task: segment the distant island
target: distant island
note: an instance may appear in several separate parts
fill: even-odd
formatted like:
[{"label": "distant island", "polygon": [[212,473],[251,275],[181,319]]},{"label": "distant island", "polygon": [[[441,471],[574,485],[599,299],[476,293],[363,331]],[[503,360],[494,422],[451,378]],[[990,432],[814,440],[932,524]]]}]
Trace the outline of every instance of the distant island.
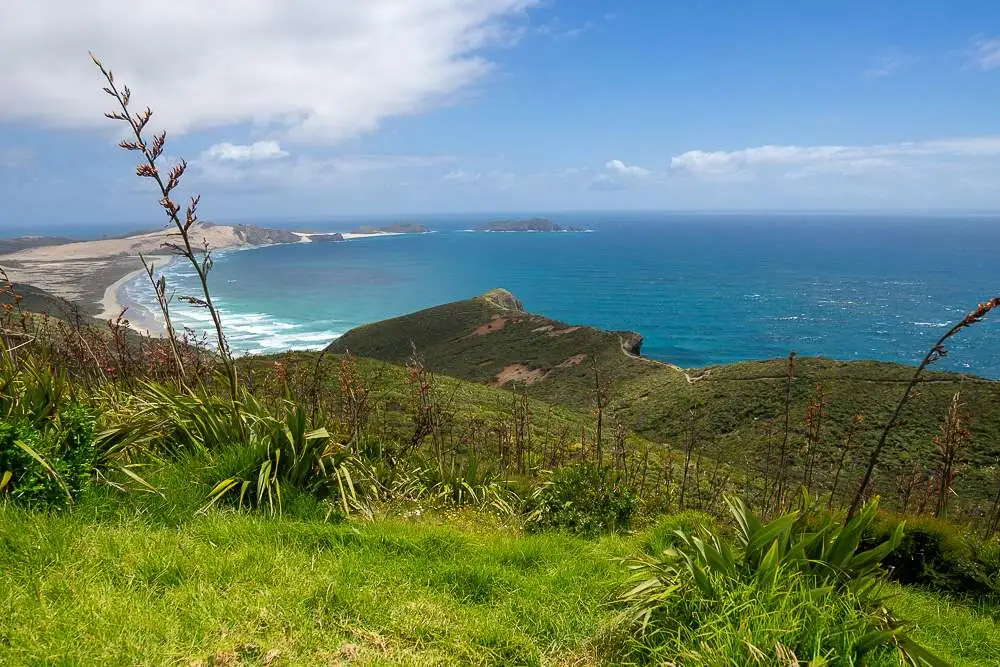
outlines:
[{"label": "distant island", "polygon": [[351,234],[364,234],[368,235],[375,234],[418,234],[427,233],[432,231],[424,225],[410,222],[401,222],[383,226],[360,226],[350,231]]},{"label": "distant island", "polygon": [[530,218],[532,219],[512,220],[499,220],[489,222],[476,228],[478,231],[501,232],[580,232],[585,230],[579,228],[562,226],[548,219],[542,218]]}]

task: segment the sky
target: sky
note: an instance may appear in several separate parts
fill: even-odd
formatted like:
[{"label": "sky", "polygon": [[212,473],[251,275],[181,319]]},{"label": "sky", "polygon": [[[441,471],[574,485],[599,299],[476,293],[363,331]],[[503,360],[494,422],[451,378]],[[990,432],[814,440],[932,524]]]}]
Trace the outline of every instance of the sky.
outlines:
[{"label": "sky", "polygon": [[179,192],[202,195],[202,216],[216,220],[279,220],[456,212],[547,212],[569,210],[1000,210],[1000,2],[975,1],[626,0],[241,0],[137,0],[126,6],[110,0],[0,0],[0,230],[27,230],[46,225],[160,222],[152,184],[134,176],[134,156],[117,147],[123,127],[103,116],[115,106],[87,52],[92,50],[132,92],[132,107],[155,110],[148,129],[168,131],[164,169],[184,158],[189,164]]}]

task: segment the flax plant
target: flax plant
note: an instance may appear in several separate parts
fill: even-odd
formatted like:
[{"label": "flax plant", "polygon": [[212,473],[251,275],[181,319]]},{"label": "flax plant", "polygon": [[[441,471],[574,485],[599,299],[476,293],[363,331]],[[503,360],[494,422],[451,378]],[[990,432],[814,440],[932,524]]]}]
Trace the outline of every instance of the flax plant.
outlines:
[{"label": "flax plant", "polygon": [[1000,295],[980,304],[977,308],[952,327],[932,346],[915,371],[894,411],[884,427],[877,444],[870,454],[863,478],[854,496],[847,515],[848,520],[856,514],[861,505],[882,452],[885,447],[889,433],[896,423],[903,408],[926,367],[947,355],[946,342],[963,330],[983,320],[993,309],[1000,308]]},{"label": "flax plant", "polygon": [[193,242],[191,231],[199,220],[197,211],[201,196],[193,196],[185,208],[182,220],[180,206],[172,197],[173,191],[178,187],[187,167],[186,161],[182,160],[171,168],[164,180],[158,165],[166,144],[166,132],[162,131],[148,140],[145,133],[153,112],[149,107],[139,112],[130,112],[131,91],[127,85],[119,86],[114,76],[92,52],[91,58],[102,74],[107,84],[102,90],[115,100],[120,109],[104,114],[107,118],[125,123],[132,137],[121,140],[119,146],[125,150],[141,153],[141,160],[136,169],[137,176],[154,180],[161,196],[159,202],[169,221],[176,229],[180,241],[163,244],[173,252],[187,259],[195,271],[202,288],[202,297],[187,296],[182,298],[193,305],[205,308],[210,313],[215,329],[219,355],[225,370],[232,401],[236,404],[239,392],[237,370],[225,336],[220,313],[213,301],[208,284],[208,275],[214,263],[206,239],[199,250]]}]

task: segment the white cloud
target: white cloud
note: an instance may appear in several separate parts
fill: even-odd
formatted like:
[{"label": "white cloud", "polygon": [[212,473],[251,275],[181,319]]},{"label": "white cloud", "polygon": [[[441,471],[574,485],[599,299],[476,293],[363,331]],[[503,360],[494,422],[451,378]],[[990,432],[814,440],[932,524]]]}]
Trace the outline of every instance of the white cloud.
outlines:
[{"label": "white cloud", "polygon": [[208,2],[201,0],[132,3],[126,9],[116,0],[35,0],[28,2],[3,1],[0,11],[0,60],[15,64],[0,69],[0,121],[16,120],[71,127],[105,125],[110,100],[100,92],[101,80],[86,54],[91,49],[134,91],[134,102],[154,107],[154,123],[175,133],[208,127],[252,122],[274,136],[291,140],[330,143],[373,130],[386,118],[419,112],[446,103],[492,70],[483,49],[510,42],[516,24],[539,0],[245,0],[238,2]]},{"label": "white cloud", "polygon": [[751,176],[759,171],[777,168],[794,168],[785,176],[800,177],[816,174],[830,174],[853,175],[895,169],[931,169],[953,160],[968,161],[977,158],[994,158],[1000,156],[1000,136],[980,137],[861,146],[822,145],[816,146],[768,145],[731,151],[710,151],[692,150],[671,158],[671,171],[716,180],[729,180]]},{"label": "white cloud", "polygon": [[226,142],[213,145],[201,154],[201,159],[246,161],[244,160],[258,160],[279,158],[287,156],[288,152],[282,150],[279,143],[275,141],[260,141],[247,145],[236,145]]},{"label": "white cloud", "polygon": [[0,168],[19,168],[27,166],[35,162],[38,157],[34,152],[22,149],[13,148],[7,149],[0,148]]},{"label": "white cloud", "polygon": [[646,169],[635,165],[628,166],[620,160],[614,159],[606,163],[605,167],[619,174],[639,178],[644,178],[648,176],[650,172]]},{"label": "white cloud", "polygon": [[470,172],[463,170],[454,170],[443,176],[443,181],[454,184],[464,185],[477,184],[482,178],[482,174],[479,172]]},{"label": "white cloud", "polygon": [[915,57],[905,53],[897,49],[890,49],[875,60],[872,66],[865,70],[864,75],[873,78],[879,78],[889,76],[899,72],[909,67],[919,60]]},{"label": "white cloud", "polygon": [[651,172],[645,168],[635,165],[628,165],[619,159],[613,159],[604,164],[605,171],[594,176],[587,184],[588,190],[603,191],[611,191],[624,190],[639,184],[650,176]]},{"label": "white cloud", "polygon": [[539,26],[533,31],[538,35],[550,37],[557,39],[574,38],[593,28],[594,24],[590,21],[575,27],[568,27],[560,19],[554,19]]},{"label": "white cloud", "polygon": [[973,40],[969,55],[969,66],[977,69],[988,70],[1000,67],[1000,38],[988,38],[983,37]]}]

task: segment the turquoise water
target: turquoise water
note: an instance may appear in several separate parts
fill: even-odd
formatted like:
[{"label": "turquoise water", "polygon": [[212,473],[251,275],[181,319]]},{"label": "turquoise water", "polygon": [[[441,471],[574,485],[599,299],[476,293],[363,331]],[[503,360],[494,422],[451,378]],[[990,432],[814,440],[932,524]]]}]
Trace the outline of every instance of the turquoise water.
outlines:
[{"label": "turquoise water", "polygon": [[[644,354],[688,367],[785,355],[791,350],[843,359],[873,358],[914,364],[944,329],[983,299],[1000,293],[1000,221],[994,217],[776,216],[587,215],[550,215],[556,222],[593,229],[593,233],[486,233],[462,231],[474,223],[459,218],[419,220],[439,231],[431,234],[358,239],[343,242],[277,246],[219,254],[211,279],[235,351],[268,352],[294,348],[319,348],[351,327],[504,287],[515,293],[529,310],[572,323],[638,331],[645,337]],[[1000,378],[1000,316],[963,335],[940,366]],[[168,281],[181,294],[198,292],[189,269],[178,266],[167,269]],[[206,325],[207,314],[176,305],[178,321],[197,328]],[[146,288],[139,282],[126,287],[130,298],[151,305]]]}]

